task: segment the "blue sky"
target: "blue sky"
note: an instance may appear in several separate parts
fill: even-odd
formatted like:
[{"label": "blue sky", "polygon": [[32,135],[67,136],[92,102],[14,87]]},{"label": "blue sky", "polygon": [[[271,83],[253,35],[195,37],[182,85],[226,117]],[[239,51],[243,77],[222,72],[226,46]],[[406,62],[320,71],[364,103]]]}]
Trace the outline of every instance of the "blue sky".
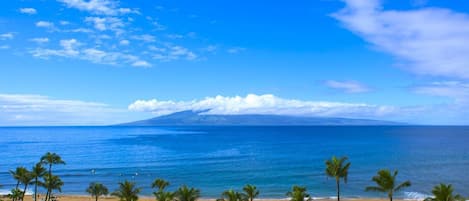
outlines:
[{"label": "blue sky", "polygon": [[279,2],[265,1],[188,1],[170,0],[156,1],[102,0],[19,0],[2,2],[0,11],[0,125],[103,125],[141,119],[188,109],[210,109],[211,114],[242,114],[251,113],[383,119],[424,124],[469,124],[469,46],[469,3],[461,1],[403,0],[332,0]]}]

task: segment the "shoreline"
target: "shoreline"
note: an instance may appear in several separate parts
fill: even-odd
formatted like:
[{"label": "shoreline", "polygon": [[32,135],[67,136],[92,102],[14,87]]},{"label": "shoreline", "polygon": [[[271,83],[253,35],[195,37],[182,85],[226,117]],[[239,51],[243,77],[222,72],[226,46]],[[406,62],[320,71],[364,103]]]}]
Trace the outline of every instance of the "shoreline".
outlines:
[{"label": "shoreline", "polygon": [[[62,195],[56,195],[59,201],[95,201],[90,195],[80,195],[64,194]],[[341,200],[356,201],[387,201],[390,199],[384,198],[378,198],[380,197],[372,198],[374,197],[367,198],[365,197],[361,198],[341,197]],[[289,198],[258,198],[253,201],[285,201],[289,200]],[[156,197],[150,196],[139,196],[139,201],[154,201]],[[100,197],[99,200],[114,201],[118,201],[118,197],[108,196]],[[330,197],[330,198],[325,197],[323,198],[312,198],[312,200],[319,201],[334,201],[338,199]],[[219,198],[208,198],[199,198],[198,201],[215,201]],[[421,199],[393,199],[396,201],[417,201]],[[24,201],[33,201],[32,195],[26,195]],[[39,200],[44,196],[41,196],[37,199]],[[4,196],[6,195],[1,195]]]}]

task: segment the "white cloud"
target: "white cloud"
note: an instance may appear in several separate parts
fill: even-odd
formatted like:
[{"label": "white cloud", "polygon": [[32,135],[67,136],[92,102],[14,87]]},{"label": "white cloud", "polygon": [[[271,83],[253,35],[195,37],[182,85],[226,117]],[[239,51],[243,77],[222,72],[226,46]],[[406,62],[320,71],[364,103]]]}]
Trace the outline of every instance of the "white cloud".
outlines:
[{"label": "white cloud", "polygon": [[143,35],[138,35],[132,36],[132,39],[137,40],[143,41],[146,42],[155,42],[156,40],[155,36],[148,34],[141,34]]},{"label": "white cloud", "polygon": [[433,82],[429,84],[421,85],[414,87],[415,92],[422,94],[430,95],[435,96],[449,97],[453,99],[455,102],[455,104],[460,104],[462,105],[469,104],[469,83],[465,83],[460,81],[443,81],[441,82]]},{"label": "white cloud", "polygon": [[54,23],[47,21],[39,21],[34,24],[38,27],[45,28],[52,30],[56,30]]},{"label": "white cloud", "polygon": [[50,56],[69,57],[74,57],[79,55],[79,50],[78,52],[77,47],[81,45],[76,39],[70,39],[68,40],[61,40],[59,45],[63,48],[61,49],[46,49],[38,48],[32,51],[31,52],[34,57],[43,58],[49,58]]},{"label": "white cloud", "polygon": [[283,115],[306,116],[318,116],[329,117],[334,116],[360,118],[381,118],[395,114],[400,108],[388,106],[381,106],[358,103],[347,103],[319,101],[307,101],[291,99],[283,99],[270,94],[260,95],[250,94],[244,97],[239,96],[229,97],[221,96],[211,97],[207,97],[201,100],[183,101],[161,101],[156,99],[148,100],[138,100],[129,105],[128,109],[132,111],[137,111],[150,112],[158,116],[186,110],[210,110],[205,114],[223,114],[227,115],[242,114],[272,114]]},{"label": "white cloud", "polygon": [[137,56],[129,54],[118,52],[112,52],[98,49],[94,48],[87,48],[81,43],[75,39],[71,39],[67,40],[61,40],[60,43],[61,49],[53,49],[37,48],[29,52],[34,56],[39,58],[46,59],[53,57],[59,57],[72,58],[84,60],[99,64],[106,64],[113,65],[126,64],[134,66],[144,67],[148,67],[151,65],[148,63],[145,64],[146,61],[142,60]]},{"label": "white cloud", "polygon": [[436,8],[428,8],[409,10],[384,10],[381,6],[379,0],[344,0],[346,7],[332,16],[344,24],[346,28],[354,32],[382,51],[392,54],[402,63],[404,67],[415,73],[425,75],[449,77],[464,78],[469,78],[469,46],[465,45],[469,43],[469,15],[465,13],[459,13],[448,9]]},{"label": "white cloud", "polygon": [[195,53],[184,47],[180,46],[170,46],[166,48],[158,48],[153,46],[149,46],[150,50],[158,52],[159,53],[154,54],[152,58],[162,61],[171,61],[180,59],[193,60],[197,59],[198,57]]},{"label": "white cloud", "polygon": [[0,125],[6,126],[21,125],[78,125],[101,124],[116,122],[112,117],[124,111],[114,109],[103,103],[90,102],[75,100],[68,100],[54,99],[46,96],[25,94],[0,94]]},{"label": "white cloud", "polygon": [[14,34],[12,33],[3,33],[5,34],[0,34],[0,40],[10,40],[14,38]]},{"label": "white cloud", "polygon": [[59,25],[65,25],[63,26],[68,25],[71,23],[68,21],[61,20],[59,23],[61,24]]},{"label": "white cloud", "polygon": [[130,44],[131,43],[127,40],[122,40],[118,43],[121,45],[125,46]]},{"label": "white cloud", "polygon": [[45,37],[41,38],[35,38],[29,39],[32,41],[38,43],[45,43],[49,42],[49,38]]},{"label": "white cloud", "polygon": [[369,92],[370,90],[368,87],[358,82],[354,81],[340,81],[332,80],[328,80],[323,83],[327,86],[327,87],[343,91],[347,93],[360,93]]},{"label": "white cloud", "polygon": [[184,38],[184,36],[179,34],[167,34],[167,37],[171,39],[179,39]]},{"label": "white cloud", "polygon": [[235,48],[231,48],[226,51],[231,54],[236,54],[246,50],[245,48],[237,47],[233,47]]},{"label": "white cloud", "polygon": [[136,62],[132,63],[132,66],[139,67],[151,67],[152,65],[146,61],[141,60],[137,60],[139,61],[134,61]]},{"label": "white cloud", "polygon": [[138,14],[139,12],[137,10],[128,8],[121,8],[119,7],[119,3],[118,1],[110,0],[88,0],[90,1],[82,0],[56,0],[63,3],[67,5],[67,7],[89,12],[94,14],[109,15],[116,15],[134,13]]},{"label": "white cloud", "polygon": [[10,48],[10,46],[6,45],[1,45],[0,48],[1,50],[5,50]]},{"label": "white cloud", "polygon": [[33,14],[37,14],[37,10],[33,8],[20,8],[19,10],[21,13],[33,15]]},{"label": "white cloud", "polygon": [[119,34],[124,32],[125,31],[121,28],[124,27],[124,23],[118,18],[112,17],[86,17],[85,20],[85,22],[89,22],[93,24],[95,29],[102,31],[111,30]]}]

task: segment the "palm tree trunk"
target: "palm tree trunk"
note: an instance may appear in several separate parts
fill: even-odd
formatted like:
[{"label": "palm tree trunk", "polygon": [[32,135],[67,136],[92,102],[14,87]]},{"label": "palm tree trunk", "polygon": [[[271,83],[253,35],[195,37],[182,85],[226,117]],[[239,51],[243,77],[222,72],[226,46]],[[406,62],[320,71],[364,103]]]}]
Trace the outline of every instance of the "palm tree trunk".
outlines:
[{"label": "palm tree trunk", "polygon": [[27,188],[28,184],[25,184],[24,190],[22,195],[21,200],[24,200],[25,195]]},{"label": "palm tree trunk", "polygon": [[37,201],[37,191],[38,181],[38,177],[35,177],[35,184],[34,197],[34,201]]},{"label": "palm tree trunk", "polygon": [[393,196],[391,195],[390,197],[389,195],[390,201],[393,201]]},{"label": "palm tree trunk", "polygon": [[97,194],[95,198],[97,198],[94,200],[98,201],[98,195]]},{"label": "palm tree trunk", "polygon": [[337,191],[337,200],[340,201],[340,181],[337,177],[336,181]]},{"label": "palm tree trunk", "polygon": [[[49,166],[49,183],[51,182],[52,174],[51,175],[52,171],[52,163],[50,163]],[[50,187],[47,187],[47,192],[48,196],[46,197],[46,201],[50,200],[51,195],[51,191]]]}]

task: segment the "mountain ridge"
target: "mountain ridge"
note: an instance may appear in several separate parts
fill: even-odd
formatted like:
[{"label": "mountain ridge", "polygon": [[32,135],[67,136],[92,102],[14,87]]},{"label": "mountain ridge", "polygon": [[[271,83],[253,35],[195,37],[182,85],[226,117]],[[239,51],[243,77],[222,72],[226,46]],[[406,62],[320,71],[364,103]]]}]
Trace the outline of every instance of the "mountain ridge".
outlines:
[{"label": "mountain ridge", "polygon": [[253,114],[228,115],[210,114],[202,114],[210,110],[193,111],[191,110],[186,110],[148,119],[125,123],[119,124],[117,126],[233,126],[237,125],[242,126],[268,126],[272,125],[285,126],[302,126],[329,125],[333,126],[346,125],[407,125],[404,123],[389,121],[366,119],[343,118],[337,117],[309,117],[301,116],[279,115]]}]

